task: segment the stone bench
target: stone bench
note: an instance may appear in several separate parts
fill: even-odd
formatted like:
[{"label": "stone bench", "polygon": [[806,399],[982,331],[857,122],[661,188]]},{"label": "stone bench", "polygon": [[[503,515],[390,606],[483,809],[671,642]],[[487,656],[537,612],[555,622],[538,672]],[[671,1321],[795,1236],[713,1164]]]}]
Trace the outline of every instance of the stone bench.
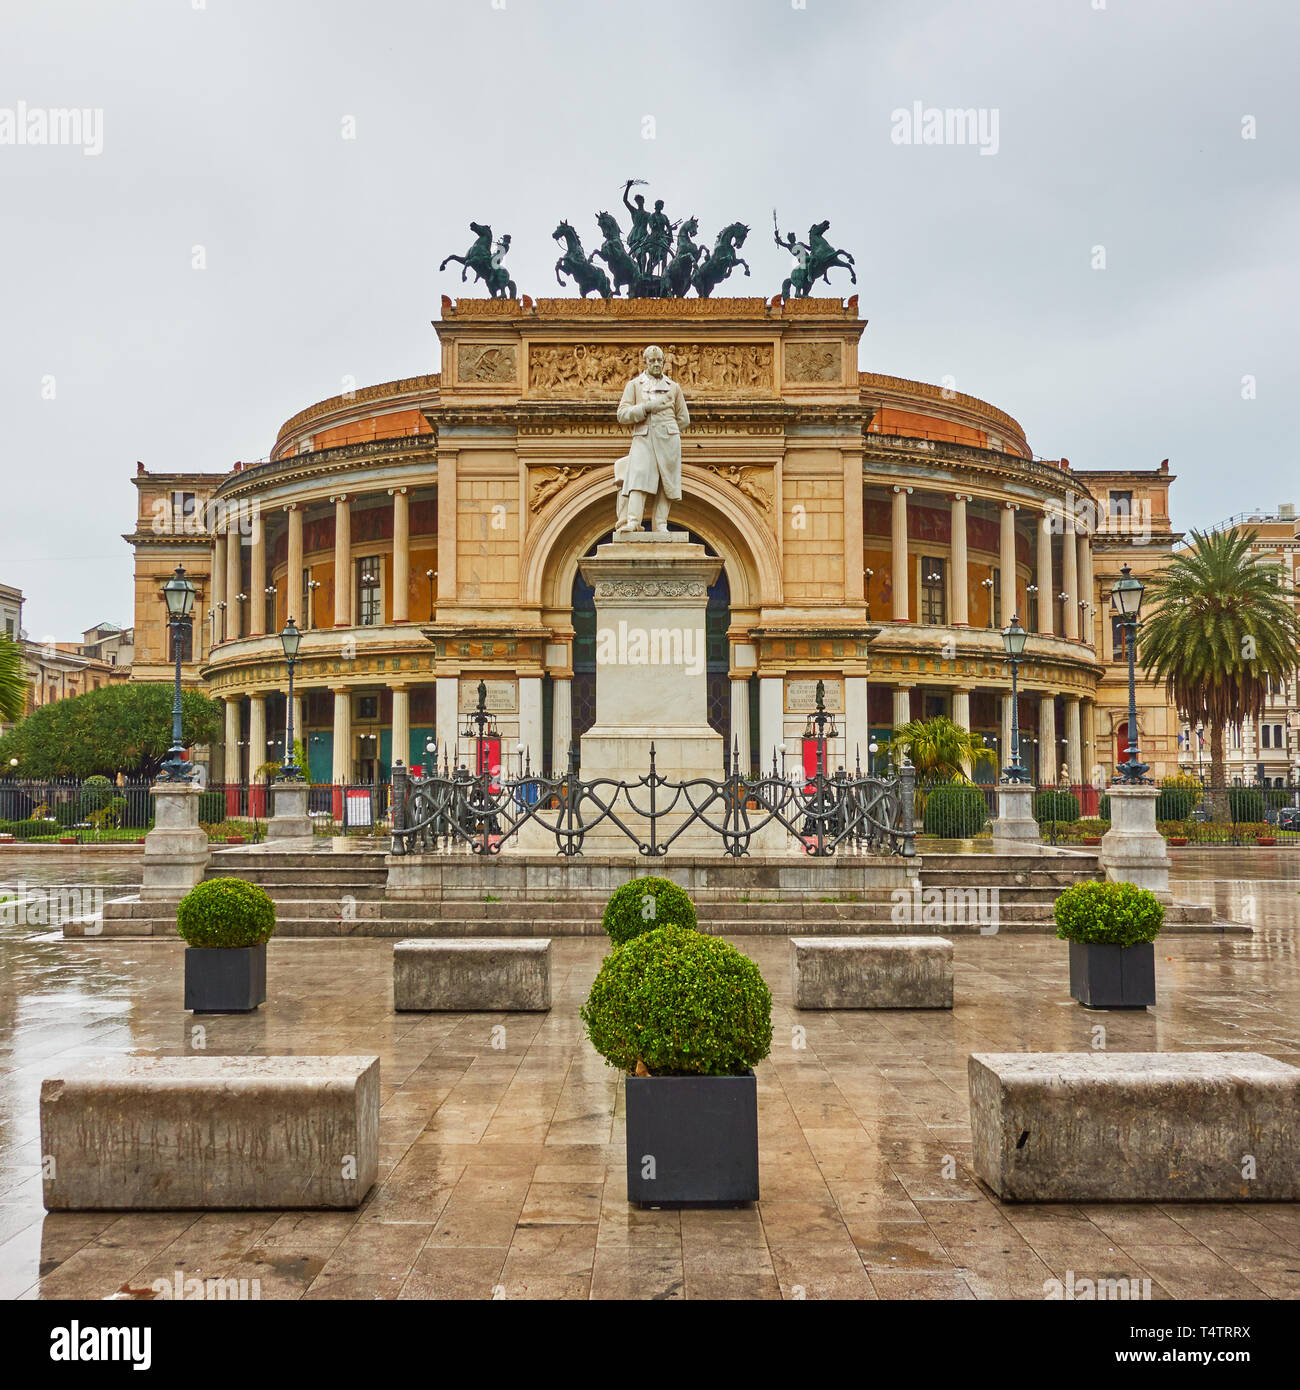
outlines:
[{"label": "stone bench", "polygon": [[1115,1053],[974,1054],[969,1057],[968,1072],[975,1173],[1004,1200],[1044,1202],[1095,1201],[1276,1201],[1300,1199],[1300,1069],[1257,1053]]},{"label": "stone bench", "polygon": [[394,945],[394,1008],[398,1011],[511,1012],[547,1011],[551,1006],[550,938],[484,938],[465,939],[427,938],[401,940]]},{"label": "stone bench", "polygon": [[372,1056],[186,1056],[117,1058],[78,1064],[44,1079],[40,1090],[40,1124],[44,1206],[49,1210],[115,1210],[357,1208],[377,1176],[380,1060]]},{"label": "stone bench", "polygon": [[856,937],[794,937],[790,938],[792,997],[796,1009],[951,1009],[953,1005],[953,942],[940,937],[883,935]]}]

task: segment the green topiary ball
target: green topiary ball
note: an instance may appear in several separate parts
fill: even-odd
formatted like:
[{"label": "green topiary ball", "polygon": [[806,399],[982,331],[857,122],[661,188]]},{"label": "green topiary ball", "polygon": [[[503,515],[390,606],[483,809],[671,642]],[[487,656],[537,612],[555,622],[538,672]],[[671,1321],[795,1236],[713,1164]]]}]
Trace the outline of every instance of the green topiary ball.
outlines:
[{"label": "green topiary ball", "polygon": [[604,962],[580,1015],[593,1045],[609,1064],[632,1073],[642,1061],[652,1075],[740,1075],[768,1055],[772,1040],[771,994],[754,962],[726,942],[676,925],[652,929],[615,948]]},{"label": "green topiary ball", "polygon": [[979,834],[990,817],[984,790],[969,782],[954,782],[935,785],[926,795],[923,814],[923,827],[926,834],[942,838],[968,838]]},{"label": "green topiary ball", "polygon": [[1164,907],[1151,891],[1128,882],[1104,882],[1091,881],[1073,884],[1058,896],[1054,908],[1058,938],[1091,944],[1126,947],[1154,941],[1164,923]]},{"label": "green topiary ball", "polygon": [[274,902],[262,887],[235,878],[223,877],[203,881],[194,887],[179,903],[177,909],[177,926],[179,934],[190,947],[236,948],[260,945],[274,932],[276,918]]},{"label": "green topiary ball", "polygon": [[663,877],[645,876],[622,885],[609,899],[602,918],[602,927],[613,943],[618,946],[656,927],[675,925],[696,930],[698,925],[695,907],[687,892],[671,881]]}]

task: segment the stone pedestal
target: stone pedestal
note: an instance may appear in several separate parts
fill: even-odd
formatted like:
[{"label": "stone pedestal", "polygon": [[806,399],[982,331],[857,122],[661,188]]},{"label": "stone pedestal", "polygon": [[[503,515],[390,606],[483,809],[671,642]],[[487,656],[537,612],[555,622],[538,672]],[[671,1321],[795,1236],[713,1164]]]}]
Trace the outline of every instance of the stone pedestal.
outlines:
[{"label": "stone pedestal", "polygon": [[1130,882],[1154,892],[1164,901],[1171,901],[1169,874],[1170,863],[1165,839],[1156,828],[1155,809],[1160,789],[1146,785],[1126,786],[1117,783],[1108,789],[1112,829],[1103,836],[1100,849],[1100,861],[1109,880]]},{"label": "stone pedestal", "polygon": [[313,826],[307,810],[309,787],[305,781],[276,781],[272,786],[272,815],[268,821],[266,837],[268,841],[292,838],[311,837],[313,833]]},{"label": "stone pedestal", "polygon": [[992,826],[995,851],[1012,852],[1041,844],[1041,833],[1033,814],[1034,789],[1032,785],[1020,783],[1000,783],[997,788],[998,816]]},{"label": "stone pedestal", "polygon": [[[724,740],[708,725],[705,615],[709,585],[716,580],[722,565],[681,532],[628,534],[598,548],[595,557],[581,561],[583,577],[594,587],[597,618],[597,723],[581,737],[581,777],[586,780],[605,778],[631,783],[648,772],[653,743],[658,775],[675,782],[701,776],[719,780],[723,776]],[[624,835],[597,827],[587,842],[593,852],[624,852],[632,846]],[[702,830],[697,834],[688,831],[673,847],[681,852],[705,852],[718,846],[718,838]],[[626,825],[649,824],[627,809],[625,799],[617,812]],[[658,822],[660,840],[671,832],[672,821]],[[633,792],[638,805],[648,804],[647,792]],[[660,793],[656,802],[661,809],[669,800]]]},{"label": "stone pedestal", "polygon": [[203,878],[210,856],[208,837],[199,824],[200,788],[192,782],[157,782],[151,789],[154,805],[155,828],[146,836],[140,897],[142,901],[175,901],[181,898]]}]

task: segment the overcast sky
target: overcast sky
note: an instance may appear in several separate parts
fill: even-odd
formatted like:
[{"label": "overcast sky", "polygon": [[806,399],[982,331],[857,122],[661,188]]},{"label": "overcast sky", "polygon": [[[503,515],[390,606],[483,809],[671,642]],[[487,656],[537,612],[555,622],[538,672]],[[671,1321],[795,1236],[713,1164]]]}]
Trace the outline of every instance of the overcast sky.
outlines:
[{"label": "overcast sky", "polygon": [[[646,178],[673,218],[696,213],[708,242],[730,220],[747,221],[753,278],[733,277],[721,292],[776,294],[790,262],[770,238],[774,205],[785,232],[829,217],[829,239],[857,257],[864,332],[861,368],[955,386],[1004,408],[1025,426],[1034,452],[1085,468],[1173,466],[1175,526],[1210,525],[1246,508],[1300,500],[1293,407],[1300,349],[1300,124],[1295,113],[1300,4],[1290,0],[777,0],[198,0],[4,0],[0,7],[0,142],[20,107],[102,110],[101,150],[0,143],[1,411],[0,579],[26,591],[28,633],[66,640],[98,620],[130,624],[133,469],[219,471],[267,455],[282,420],[354,379],[361,385],[434,370],[439,293],[460,293],[458,266],[439,276],[440,258],[469,246],[471,217],[514,236],[511,270],[523,293],[555,295],[553,228],[568,218],[593,248],[596,210],[616,207],[624,178]],[[985,145],[906,143],[895,112],[915,107],[983,111]]]}]

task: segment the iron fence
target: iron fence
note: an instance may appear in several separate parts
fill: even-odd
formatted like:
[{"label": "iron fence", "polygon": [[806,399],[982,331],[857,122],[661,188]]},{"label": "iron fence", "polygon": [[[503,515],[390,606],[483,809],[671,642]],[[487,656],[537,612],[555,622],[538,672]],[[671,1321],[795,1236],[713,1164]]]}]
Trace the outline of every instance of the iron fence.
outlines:
[{"label": "iron fence", "polygon": [[530,825],[540,831],[543,843],[565,858],[581,854],[589,836],[629,843],[644,858],[662,858],[676,845],[718,844],[732,858],[761,852],[764,831],[793,834],[810,856],[829,856],[842,847],[856,853],[914,854],[914,770],[907,765],[894,778],[819,772],[792,778],[776,770],[758,778],[740,773],[732,760],[722,779],[700,777],[675,782],[658,774],[654,744],[650,745],[649,772],[635,780],[581,779],[574,757],[567,776],[505,775],[498,769],[472,774],[464,767],[416,779],[400,766],[393,770],[393,853],[408,854],[463,846],[480,855],[497,854]]}]

